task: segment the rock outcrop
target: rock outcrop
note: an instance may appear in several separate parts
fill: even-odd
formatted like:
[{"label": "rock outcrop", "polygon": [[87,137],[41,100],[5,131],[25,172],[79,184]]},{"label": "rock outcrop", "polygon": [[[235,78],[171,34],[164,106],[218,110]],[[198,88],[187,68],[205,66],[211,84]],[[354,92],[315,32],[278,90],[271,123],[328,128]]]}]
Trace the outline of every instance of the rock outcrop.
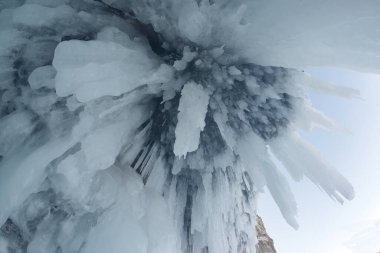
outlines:
[{"label": "rock outcrop", "polygon": [[260,216],[257,215],[256,220],[256,226],[257,236],[258,242],[256,246],[256,252],[259,253],[276,253],[276,250],[274,246],[273,240],[267,233],[263,222]]}]

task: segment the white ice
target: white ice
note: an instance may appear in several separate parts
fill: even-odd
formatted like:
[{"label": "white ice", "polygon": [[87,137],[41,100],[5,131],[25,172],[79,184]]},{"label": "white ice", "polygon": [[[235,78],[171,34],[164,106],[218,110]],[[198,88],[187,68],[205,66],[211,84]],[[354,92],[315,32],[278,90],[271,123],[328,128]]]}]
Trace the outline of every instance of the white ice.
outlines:
[{"label": "white ice", "polygon": [[209,100],[209,96],[206,90],[200,85],[194,82],[190,82],[185,84],[181,92],[180,103],[178,109],[178,122],[175,131],[175,135],[176,137],[174,145],[174,154],[179,157],[183,156],[186,157],[187,153],[194,151],[198,148],[200,139],[200,135],[205,125],[205,119],[207,111]]},{"label": "white ice", "polygon": [[[73,41],[62,42],[56,47],[53,63],[54,68],[58,71],[55,78],[57,94],[62,97],[74,94],[78,100],[84,102],[107,95],[117,96],[132,90],[146,84],[158,84],[166,80],[170,80],[171,76],[170,70],[166,71],[162,71],[158,62],[154,59],[150,58],[144,50],[135,48],[131,49],[114,42],[94,41]],[[158,77],[152,80],[151,76],[157,73],[159,73]]]}]

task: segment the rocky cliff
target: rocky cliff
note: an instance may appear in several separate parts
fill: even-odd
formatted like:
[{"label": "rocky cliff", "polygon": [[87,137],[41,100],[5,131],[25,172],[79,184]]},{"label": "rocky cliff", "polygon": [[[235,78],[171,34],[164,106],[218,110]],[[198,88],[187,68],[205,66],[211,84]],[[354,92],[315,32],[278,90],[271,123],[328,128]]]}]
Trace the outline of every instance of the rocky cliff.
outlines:
[{"label": "rocky cliff", "polygon": [[275,250],[274,244],[272,239],[267,233],[263,222],[260,216],[257,216],[256,219],[256,227],[258,242],[256,246],[256,252],[259,253],[276,253],[276,248]]}]

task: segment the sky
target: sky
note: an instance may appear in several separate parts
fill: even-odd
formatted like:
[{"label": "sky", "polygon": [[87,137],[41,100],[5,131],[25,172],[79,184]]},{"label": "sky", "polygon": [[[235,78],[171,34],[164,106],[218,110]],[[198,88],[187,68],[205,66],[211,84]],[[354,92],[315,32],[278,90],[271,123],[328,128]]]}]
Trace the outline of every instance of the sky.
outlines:
[{"label": "sky", "polygon": [[274,241],[278,253],[380,253],[380,75],[365,74],[341,69],[326,68],[322,69],[313,69],[308,72],[324,80],[340,85],[354,88],[360,91],[362,99],[348,99],[314,92],[310,92],[310,98],[314,106],[347,131],[315,129],[302,134],[308,141],[318,148],[325,158],[351,182],[355,189],[355,198],[351,201],[347,201],[342,205],[334,201],[318,188],[306,179],[297,183],[288,178],[298,205],[298,217],[299,229],[295,230],[286,223],[268,191],[260,196],[258,202],[258,213],[262,216],[268,232]]}]

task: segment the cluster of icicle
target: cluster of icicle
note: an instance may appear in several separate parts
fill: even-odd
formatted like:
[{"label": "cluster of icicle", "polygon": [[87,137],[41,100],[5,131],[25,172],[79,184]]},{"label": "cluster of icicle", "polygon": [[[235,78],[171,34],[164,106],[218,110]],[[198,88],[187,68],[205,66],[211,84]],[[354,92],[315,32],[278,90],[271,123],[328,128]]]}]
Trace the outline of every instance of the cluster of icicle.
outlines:
[{"label": "cluster of icicle", "polygon": [[373,71],[379,64],[379,33],[373,32],[379,24],[379,3],[375,1],[338,0],[332,1],[216,0],[1,0],[0,8],[0,253],[255,253],[256,195],[267,187],[290,225],[297,227],[295,201],[284,177],[273,161],[273,157],[279,160],[296,181],[307,177],[334,199],[341,201],[354,197],[352,187],[341,175],[324,161],[316,150],[302,139],[296,131],[317,125],[334,129],[334,123],[312,107],[307,95],[308,88],[351,97],[358,95],[355,91],[325,84],[304,72],[306,67],[331,65]]}]

